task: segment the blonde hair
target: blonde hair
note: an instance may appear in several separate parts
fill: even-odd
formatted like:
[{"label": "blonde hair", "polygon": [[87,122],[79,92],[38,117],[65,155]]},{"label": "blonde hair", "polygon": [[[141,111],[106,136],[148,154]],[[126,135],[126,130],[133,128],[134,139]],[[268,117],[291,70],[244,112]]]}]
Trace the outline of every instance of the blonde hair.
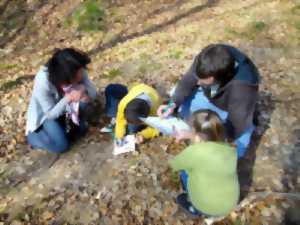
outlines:
[{"label": "blonde hair", "polygon": [[209,110],[200,110],[193,113],[192,120],[192,124],[195,130],[198,134],[204,134],[205,136],[206,141],[226,142],[225,133],[225,129],[221,120],[218,115],[218,114],[213,111]]}]

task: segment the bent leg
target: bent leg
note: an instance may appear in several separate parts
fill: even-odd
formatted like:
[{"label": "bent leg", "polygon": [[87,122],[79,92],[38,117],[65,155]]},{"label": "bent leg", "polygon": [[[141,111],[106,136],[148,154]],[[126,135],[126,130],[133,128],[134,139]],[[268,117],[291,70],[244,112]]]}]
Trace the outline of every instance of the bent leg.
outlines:
[{"label": "bent leg", "polygon": [[180,172],[180,179],[182,187],[184,191],[185,192],[187,193],[188,192],[187,189],[188,178],[188,174],[183,170],[181,171]]},{"label": "bent leg", "polygon": [[116,117],[118,106],[119,103],[122,98],[126,95],[127,95],[128,91],[127,87],[123,85],[119,84],[111,84],[106,87],[105,92],[106,102],[105,111],[107,115],[107,116],[112,117],[110,118]]},{"label": "bent leg", "polygon": [[246,130],[241,136],[234,141],[237,147],[238,158],[240,158],[244,156],[247,150],[251,140],[251,137],[255,129],[255,126],[253,125],[247,129]]},{"label": "bent leg", "polygon": [[46,120],[43,124],[41,128],[34,132],[28,134],[27,139],[29,144],[34,148],[39,148],[47,150],[51,152],[57,153],[61,153],[67,151],[69,148],[69,142],[66,135],[65,128],[56,120]]}]

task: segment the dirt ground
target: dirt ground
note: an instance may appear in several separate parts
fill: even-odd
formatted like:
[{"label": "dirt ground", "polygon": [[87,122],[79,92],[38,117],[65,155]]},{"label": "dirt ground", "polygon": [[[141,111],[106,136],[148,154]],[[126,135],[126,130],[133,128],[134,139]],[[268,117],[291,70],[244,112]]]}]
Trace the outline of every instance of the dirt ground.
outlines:
[{"label": "dirt ground", "polygon": [[34,77],[40,66],[44,64],[55,49],[72,46],[87,51],[91,55],[92,63],[89,67],[89,73],[100,93],[108,83],[130,84],[134,82],[144,82],[168,90],[190,66],[195,55],[208,44],[217,42],[228,43],[241,48],[258,66],[261,76],[258,125],[246,157],[239,162],[239,172],[242,194],[242,200],[238,208],[226,217],[219,220],[214,224],[299,224],[300,194],[300,113],[299,38],[300,6],[298,1],[252,0],[203,0],[101,1],[105,12],[102,31],[78,31],[75,24],[69,25],[65,22],[82,3],[78,0],[48,0],[8,1],[2,0],[0,4],[0,141],[0,224],[68,224],[72,225],[87,224],[171,224],[204,224],[204,219],[190,220],[177,207],[174,200],[180,189],[178,178],[168,167],[167,161],[185,147],[178,146],[169,138],[161,137],[140,146],[137,152],[114,157],[111,153],[113,148],[111,138],[99,133],[103,115],[98,113],[86,137],[77,142],[67,154],[55,155],[39,150],[31,150],[26,143],[24,134],[26,114]]}]

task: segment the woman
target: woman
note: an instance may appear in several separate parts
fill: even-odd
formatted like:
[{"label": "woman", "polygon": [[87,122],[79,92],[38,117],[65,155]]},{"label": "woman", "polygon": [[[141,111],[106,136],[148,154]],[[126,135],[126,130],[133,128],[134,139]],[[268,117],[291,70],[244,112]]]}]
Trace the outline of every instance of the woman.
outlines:
[{"label": "woman", "polygon": [[[68,151],[72,137],[84,134],[87,128],[86,121],[82,114],[87,103],[96,98],[97,93],[95,87],[88,78],[86,67],[91,61],[87,54],[72,48],[58,49],[46,64],[47,65],[41,67],[35,78],[32,96],[30,102],[27,114],[26,134],[28,143],[34,148],[39,148],[47,150],[51,152],[60,153]],[[72,123],[77,116],[77,124]],[[76,105],[78,108],[76,112]]]},{"label": "woman", "polygon": [[170,161],[170,166],[176,171],[180,171],[180,177],[184,192],[177,197],[177,202],[191,217],[196,217],[201,215],[217,217],[229,214],[236,206],[238,202],[240,193],[237,175],[237,152],[235,148],[230,145],[225,137],[224,128],[220,119],[215,112],[208,110],[202,110],[194,113],[192,117],[192,124],[195,131],[189,132],[178,131],[176,138],[180,140],[187,139],[192,141],[191,145],[178,155],[174,159]]}]

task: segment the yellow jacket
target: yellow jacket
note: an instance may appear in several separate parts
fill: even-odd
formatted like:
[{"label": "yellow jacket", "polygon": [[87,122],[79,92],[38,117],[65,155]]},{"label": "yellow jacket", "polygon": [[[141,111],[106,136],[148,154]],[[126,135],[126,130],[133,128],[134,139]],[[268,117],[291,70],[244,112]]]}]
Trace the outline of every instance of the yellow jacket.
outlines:
[{"label": "yellow jacket", "polygon": [[[143,84],[140,84],[133,86],[129,91],[127,95],[121,100],[118,106],[118,109],[116,119],[115,135],[117,139],[121,139],[126,135],[127,123],[125,116],[125,110],[129,102],[131,101],[138,96],[144,93],[148,95],[150,97],[152,104],[150,111],[150,115],[155,115],[158,108],[161,103],[161,99],[157,91],[153,88],[147,85]],[[157,129],[150,127],[148,127],[138,133],[141,135],[146,139],[149,139],[155,137],[159,135],[159,131]]]}]

